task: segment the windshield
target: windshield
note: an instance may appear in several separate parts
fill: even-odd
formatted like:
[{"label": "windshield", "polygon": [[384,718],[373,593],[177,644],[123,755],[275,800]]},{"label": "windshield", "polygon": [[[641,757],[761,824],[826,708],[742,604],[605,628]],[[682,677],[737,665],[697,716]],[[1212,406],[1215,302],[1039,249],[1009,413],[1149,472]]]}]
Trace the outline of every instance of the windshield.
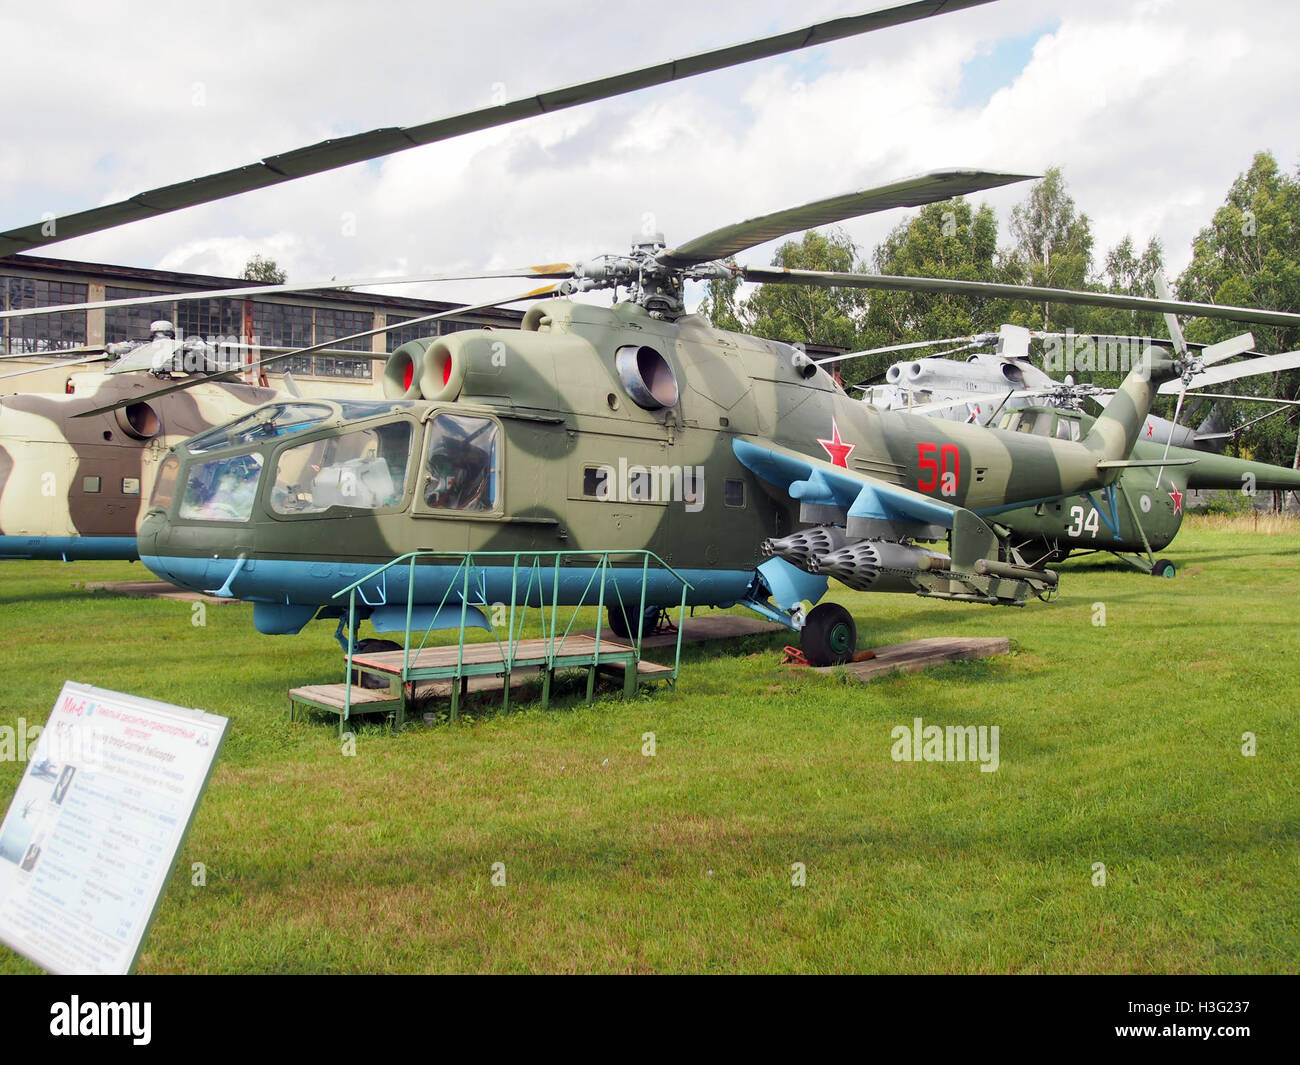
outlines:
[{"label": "windshield", "polygon": [[254,453],[234,456],[199,464],[190,469],[178,515],[180,519],[194,520],[240,522],[245,521],[250,517],[263,460],[261,455]]},{"label": "windshield", "polygon": [[403,420],[382,425],[325,437],[283,450],[278,458],[274,483],[271,490],[271,508],[277,514],[304,514],[319,513],[333,506],[366,509],[382,509],[399,505],[404,497],[412,438],[411,423]]},{"label": "windshield", "polygon": [[271,439],[308,428],[331,417],[332,409],[325,405],[290,402],[263,407],[225,426],[221,426],[197,435],[186,446],[192,454],[225,447]]}]

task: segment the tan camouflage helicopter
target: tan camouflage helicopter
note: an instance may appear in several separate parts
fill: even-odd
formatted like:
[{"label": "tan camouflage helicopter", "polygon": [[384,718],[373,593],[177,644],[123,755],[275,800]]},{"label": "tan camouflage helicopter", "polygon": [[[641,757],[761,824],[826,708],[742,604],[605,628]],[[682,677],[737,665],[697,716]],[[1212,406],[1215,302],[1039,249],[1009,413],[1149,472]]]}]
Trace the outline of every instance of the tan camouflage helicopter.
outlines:
[{"label": "tan camouflage helicopter", "polygon": [[[176,337],[170,321],[153,322],[151,339],[74,350],[65,354],[78,357],[64,367],[110,362],[104,373],[82,373],[70,378],[66,393],[22,393],[0,397],[0,559],[138,559],[136,530],[161,460],[174,444],[271,401],[298,394],[291,374],[284,375],[285,391],[237,380],[208,380],[225,369],[238,369],[252,352],[286,352],[291,349],[254,347],[235,342],[216,344]],[[201,382],[195,388],[151,399],[160,381],[173,379]],[[114,404],[115,408],[85,420],[78,415]],[[43,369],[38,367],[1,376],[16,377]]]},{"label": "tan camouflage helicopter", "polygon": [[[163,462],[139,536],[140,556],[155,573],[179,584],[251,601],[260,631],[294,633],[317,616],[340,617],[335,593],[395,557],[421,548],[452,552],[653,551],[686,578],[690,605],[743,606],[797,630],[810,662],[845,661],[856,647],[855,620],[838,604],[820,603],[832,575],[854,589],[912,593],[964,602],[1019,604],[1054,591],[1057,574],[1024,558],[998,524],[998,514],[1105,488],[1125,469],[1174,466],[1191,460],[1130,457],[1159,384],[1193,372],[1190,360],[1153,347],[1080,440],[1012,432],[876,410],[849,397],[798,348],[713,328],[683,307],[684,281],[732,276],[755,282],[987,294],[1296,324],[1300,314],[975,282],[740,266],[732,256],[775,237],[873,211],[932,202],[1019,180],[1019,175],[949,169],[734,224],[673,248],[656,238],[593,261],[487,272],[475,276],[543,278],[551,282],[496,302],[535,301],[518,330],[473,330],[407,343],[390,357],[384,375],[386,400],[279,400],[175,447]],[[544,111],[965,6],[934,1],[858,16],[407,130],[383,130],[324,144],[59,220],[60,239]],[[394,631],[407,611],[408,576],[367,587],[368,618],[378,631]],[[412,569],[413,609],[436,626],[453,567],[428,564]],[[473,615],[487,627],[481,608],[511,596],[511,567],[486,564],[477,569]],[[534,594],[538,603],[580,601],[590,571],[578,566]],[[614,571],[622,603],[634,602],[647,577],[640,561]],[[647,602],[653,609],[679,601],[679,586],[651,570]],[[0,252],[45,241],[35,226],[0,235]],[[598,289],[626,290],[611,308],[561,298]],[[635,631],[637,620],[611,612],[616,629]],[[161,397],[190,387],[183,381],[153,393]],[[121,400],[84,416],[125,407]]]}]

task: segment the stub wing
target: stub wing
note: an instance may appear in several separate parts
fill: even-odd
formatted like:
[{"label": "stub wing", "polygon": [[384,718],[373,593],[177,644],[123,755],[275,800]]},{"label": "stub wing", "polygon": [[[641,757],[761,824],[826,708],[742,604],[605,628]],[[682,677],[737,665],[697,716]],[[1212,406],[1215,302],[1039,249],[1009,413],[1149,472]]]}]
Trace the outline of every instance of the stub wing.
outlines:
[{"label": "stub wing", "polygon": [[[807,576],[832,577],[857,590],[916,593],[925,596],[991,603],[1023,604],[1030,593],[1044,594],[1057,584],[1053,571],[1033,569],[1001,559],[1002,546],[994,532],[979,516],[966,509],[857,472],[770,444],[736,439],[732,449],[741,463],[757,476],[801,504],[801,519],[810,526],[790,535],[765,541],[762,552],[770,558],[759,570],[767,590],[785,610],[793,605],[783,600],[807,587]],[[948,540],[948,554],[915,545],[912,540],[938,541]]]}]

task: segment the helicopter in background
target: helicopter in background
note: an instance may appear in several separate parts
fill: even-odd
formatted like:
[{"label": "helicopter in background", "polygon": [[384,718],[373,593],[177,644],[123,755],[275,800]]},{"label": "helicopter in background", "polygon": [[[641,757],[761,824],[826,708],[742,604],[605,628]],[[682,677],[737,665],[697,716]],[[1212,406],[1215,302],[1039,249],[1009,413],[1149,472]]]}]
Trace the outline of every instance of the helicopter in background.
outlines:
[{"label": "helicopter in background", "polygon": [[[880,348],[836,357],[839,361],[895,350],[951,344],[959,345],[944,352],[894,363],[885,371],[883,384],[860,386],[863,401],[884,409],[903,409],[936,417],[985,424],[1004,410],[1045,404],[1080,411],[1087,399],[1102,404],[1114,391],[1075,380],[1072,372],[1060,381],[1035,364],[1029,352],[1031,340],[1048,340],[1045,362],[1071,370],[1120,369],[1129,365],[1144,346],[1169,342],[1149,337],[1051,333],[1005,324],[995,333]],[[1141,438],[1148,442],[1216,453],[1258,418],[1234,428],[1225,421],[1225,404],[1231,401],[1275,404],[1263,417],[1270,417],[1288,410],[1289,401],[1255,396],[1215,394],[1204,396],[1188,391],[1188,399],[1210,406],[1195,428],[1150,414]],[[1300,352],[1266,356],[1253,352],[1253,335],[1245,334],[1216,346],[1187,343],[1188,351],[1199,352],[1206,368],[1189,387],[1198,389],[1244,377],[1300,367]],[[1075,362],[1071,348],[1076,343],[1088,344],[1088,359]],[[1252,355],[1251,359],[1209,370],[1211,364],[1238,355]],[[992,345],[992,350],[978,350],[960,360],[953,357],[965,351]],[[1069,353],[1062,357],[1062,344]]]},{"label": "helicopter in background", "polygon": [[[83,356],[67,366],[108,363],[102,373],[84,372],[70,377],[66,393],[18,393],[0,397],[0,559],[91,560],[137,560],[136,530],[144,505],[152,492],[159,462],[174,444],[276,399],[298,395],[292,375],[284,374],[284,389],[239,380],[247,356],[255,352],[282,353],[291,350],[233,343],[216,345],[194,338],[176,337],[170,321],[154,321],[149,339],[78,349],[68,354]],[[153,395],[160,382],[194,381],[198,387],[160,396]],[[80,415],[108,406],[113,407],[89,419]],[[15,377],[45,369],[36,367],[3,376]],[[236,379],[215,379],[215,375],[233,371]]]}]

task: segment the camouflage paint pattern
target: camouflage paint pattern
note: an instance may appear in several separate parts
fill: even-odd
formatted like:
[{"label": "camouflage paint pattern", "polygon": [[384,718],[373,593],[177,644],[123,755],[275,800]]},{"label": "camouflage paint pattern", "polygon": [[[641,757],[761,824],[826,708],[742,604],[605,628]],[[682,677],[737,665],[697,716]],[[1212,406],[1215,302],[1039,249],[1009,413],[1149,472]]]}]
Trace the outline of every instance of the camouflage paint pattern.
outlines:
[{"label": "camouflage paint pattern", "polygon": [[[145,374],[78,376],[75,394],[21,393],[0,398],[0,552],[0,557],[77,557],[82,550],[90,557],[106,557],[93,540],[132,541],[144,504],[152,490],[159,461],[171,446],[202,430],[227,421],[278,396],[276,390],[229,383],[207,384],[108,414],[81,419],[74,415],[126,396],[147,394],[157,382]],[[136,558],[134,545],[124,546],[113,557]],[[54,548],[42,541],[59,541]],[[69,538],[85,543],[66,544]]]}]

